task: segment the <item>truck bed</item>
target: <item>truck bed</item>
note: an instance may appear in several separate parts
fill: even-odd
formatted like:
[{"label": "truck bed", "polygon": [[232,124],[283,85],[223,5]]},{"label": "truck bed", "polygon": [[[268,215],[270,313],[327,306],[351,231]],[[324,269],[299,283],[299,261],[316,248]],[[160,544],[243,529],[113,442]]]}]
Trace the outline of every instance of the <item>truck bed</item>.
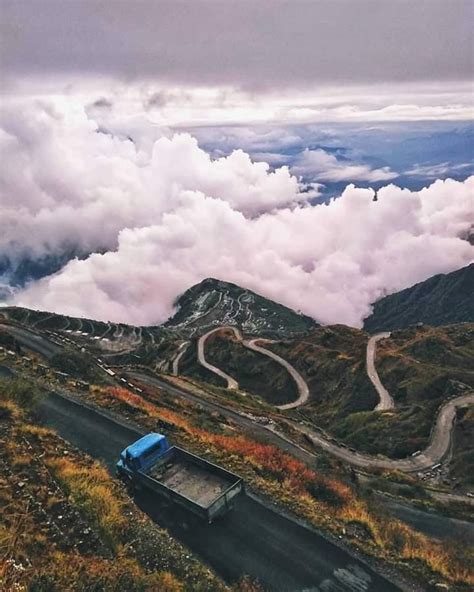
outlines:
[{"label": "truck bed", "polygon": [[212,473],[189,461],[185,458],[174,457],[171,462],[153,467],[147,474],[169,488],[205,508],[209,506],[213,501],[223,493],[232,485],[232,481],[226,479],[222,476]]}]

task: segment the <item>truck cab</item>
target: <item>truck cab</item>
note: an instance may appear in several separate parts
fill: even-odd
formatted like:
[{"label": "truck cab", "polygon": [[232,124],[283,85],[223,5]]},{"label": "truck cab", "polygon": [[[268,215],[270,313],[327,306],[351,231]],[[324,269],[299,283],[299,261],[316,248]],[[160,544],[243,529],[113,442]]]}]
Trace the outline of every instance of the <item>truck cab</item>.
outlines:
[{"label": "truck cab", "polygon": [[137,471],[141,471],[145,472],[155,464],[170,448],[167,438],[163,434],[151,433],[143,437],[126,448],[121,452],[119,460],[116,465],[118,477],[131,479]]}]

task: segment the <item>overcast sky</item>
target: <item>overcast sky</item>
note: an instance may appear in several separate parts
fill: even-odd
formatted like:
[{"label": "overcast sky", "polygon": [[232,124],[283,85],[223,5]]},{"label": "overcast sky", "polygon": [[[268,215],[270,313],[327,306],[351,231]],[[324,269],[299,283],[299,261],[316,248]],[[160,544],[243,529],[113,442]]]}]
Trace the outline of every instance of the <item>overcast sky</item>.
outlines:
[{"label": "overcast sky", "polygon": [[470,0],[356,0],[288,1],[274,0],[244,1],[174,0],[170,1],[144,0],[34,0],[3,0],[4,73],[7,77],[84,74],[112,76],[127,80],[148,78],[180,84],[226,84],[247,89],[277,89],[282,87],[340,83],[407,82],[431,81],[443,83],[470,79],[472,67],[471,34],[474,3]]}]

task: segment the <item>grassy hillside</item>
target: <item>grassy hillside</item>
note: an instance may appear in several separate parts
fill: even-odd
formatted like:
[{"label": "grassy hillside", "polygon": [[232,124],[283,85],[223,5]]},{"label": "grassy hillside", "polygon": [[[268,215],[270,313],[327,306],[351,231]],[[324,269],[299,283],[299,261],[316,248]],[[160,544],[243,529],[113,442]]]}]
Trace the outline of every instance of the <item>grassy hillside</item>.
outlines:
[{"label": "grassy hillside", "polygon": [[450,397],[467,392],[474,387],[474,324],[462,324],[444,327],[418,327],[394,332],[391,338],[378,343],[376,365],[382,382],[395,399],[395,411],[382,413],[372,411],[377,401],[376,392],[367,377],[365,369],[365,355],[368,336],[362,332],[344,327],[328,327],[316,330],[303,341],[294,340],[270,347],[291,361],[307,380],[311,390],[311,401],[303,410],[315,422],[349,445],[374,454],[381,453],[394,458],[406,456],[426,446],[439,406]]},{"label": "grassy hillside", "polygon": [[430,325],[439,325],[463,322],[474,322],[474,263],[459,270],[445,275],[441,274],[432,277],[425,281],[399,292],[385,297],[375,303],[373,309],[373,313],[365,320],[364,329],[372,333],[381,330],[389,330],[406,327],[418,323],[426,323]]},{"label": "grassy hillside", "polygon": [[[394,332],[393,337],[378,344],[376,365],[383,383],[395,399],[395,411],[382,413],[373,411],[378,401],[376,391],[367,376],[365,363],[368,335],[362,331],[342,326],[320,327],[310,332],[303,338],[288,339],[267,346],[294,365],[306,380],[310,390],[310,401],[299,411],[316,424],[350,446],[373,454],[381,453],[394,458],[404,457],[427,445],[431,429],[440,405],[450,397],[467,392],[474,387],[474,324],[461,324],[444,327],[418,327]],[[239,381],[242,388],[274,404],[294,398],[294,385],[284,369],[264,356],[249,351],[223,334],[210,339],[206,352],[208,360],[229,373]],[[188,352],[184,367],[186,372],[204,381],[209,373],[197,365],[193,348]],[[208,378],[215,383],[221,379]]]},{"label": "grassy hillside", "polygon": [[457,422],[455,427],[453,439],[452,458],[449,467],[450,476],[455,479],[456,483],[460,485],[467,486],[472,490],[474,489],[474,450],[473,446],[474,438],[474,409],[463,409],[458,412]]},{"label": "grassy hillside", "polygon": [[414,531],[410,527],[379,512],[376,505],[359,494],[344,478],[326,470],[321,472],[309,467],[273,445],[257,441],[252,434],[235,429],[233,423],[186,401],[171,397],[160,389],[153,389],[142,385],[144,393],[139,395],[122,388],[95,388],[90,390],[89,399],[98,405],[126,416],[132,416],[134,421],[149,429],[164,424],[172,434],[173,441],[186,448],[234,471],[245,479],[248,488],[271,499],[275,504],[329,533],[336,534],[361,551],[392,564],[395,568],[405,570],[425,582],[432,580],[449,582],[453,589],[466,590],[474,581],[465,566],[470,560],[470,550],[465,547],[445,546]]},{"label": "grassy hillside", "polygon": [[350,414],[372,409],[376,403],[376,394],[365,372],[365,350],[368,337],[364,332],[341,325],[315,329],[302,339],[293,339],[269,345],[268,348],[277,353],[290,362],[304,376],[310,391],[310,401],[304,408],[304,412],[322,427],[330,427],[336,422]]},{"label": "grassy hillside", "polygon": [[[342,326],[318,327],[304,337],[284,340],[264,345],[289,361],[303,376],[307,382],[311,393],[310,403],[304,407],[304,412],[315,420],[318,425],[329,425],[333,418],[339,419],[353,412],[371,409],[376,405],[376,395],[365,371],[365,351],[368,335],[360,331]],[[240,387],[274,405],[294,400],[296,396],[296,388],[293,380],[282,366],[268,357],[249,350],[236,341],[232,332],[223,332],[209,336],[206,345],[206,360],[227,372],[239,382]],[[196,346],[194,341],[179,364],[184,374],[222,386],[223,381],[198,365],[195,352]]]},{"label": "grassy hillside", "polygon": [[[7,471],[0,470],[0,499],[10,510],[0,524],[0,557],[9,557],[0,570],[4,582],[35,583],[34,590],[152,590],[209,591],[222,589],[222,584],[198,564],[191,555],[138,512],[121,487],[98,465],[50,432],[33,424],[19,407],[29,403],[32,389],[10,381],[0,384],[0,468],[5,465]],[[256,439],[252,433],[236,429],[234,422],[183,399],[174,397],[162,390],[144,387],[141,395],[116,386],[99,385],[77,394],[80,398],[134,421],[149,430],[165,429],[176,443],[242,475],[249,488],[271,499],[277,505],[369,554],[426,582],[431,580],[447,582],[455,589],[466,590],[473,581],[468,571],[469,551],[466,547],[446,546],[379,512],[377,506],[353,485],[343,469],[315,470],[274,446]],[[21,493],[39,501],[37,506],[28,506]],[[35,553],[32,565],[25,560],[34,547]],[[19,523],[16,518],[23,515],[29,517]],[[13,543],[20,536],[21,546]],[[255,588],[241,587],[246,592]]]},{"label": "grassy hillside", "polygon": [[223,370],[238,381],[241,389],[257,395],[272,405],[284,404],[297,398],[296,385],[287,372],[282,372],[281,366],[276,362],[244,347],[234,339],[233,333],[229,333],[227,336],[215,334],[210,336],[206,343],[206,359],[210,362]]}]

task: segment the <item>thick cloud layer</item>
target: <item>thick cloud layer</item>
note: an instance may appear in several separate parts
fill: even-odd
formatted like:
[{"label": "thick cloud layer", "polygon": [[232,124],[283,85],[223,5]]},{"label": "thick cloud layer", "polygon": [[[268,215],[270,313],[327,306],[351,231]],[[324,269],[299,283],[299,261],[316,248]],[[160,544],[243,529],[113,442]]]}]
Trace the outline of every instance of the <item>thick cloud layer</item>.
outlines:
[{"label": "thick cloud layer", "polygon": [[449,81],[470,80],[472,73],[472,0],[402,0],[379,2],[372,0],[290,0],[235,1],[195,0],[117,0],[106,2],[102,0],[2,0],[3,42],[3,69],[8,80],[36,76],[44,80],[66,74],[69,79],[87,74],[99,77],[108,76],[128,80],[160,79],[164,84],[222,84],[237,88],[274,89],[333,83],[354,84],[381,82],[433,81],[441,83]]},{"label": "thick cloud layer", "polygon": [[465,239],[471,223],[474,176],[464,182],[440,181],[417,193],[389,185],[380,189],[378,201],[373,202],[373,191],[349,185],[340,198],[327,205],[309,206],[306,201],[313,194],[304,192],[285,167],[272,173],[264,163],[254,164],[241,150],[214,162],[187,134],[158,138],[149,154],[128,139],[103,133],[82,109],[50,102],[5,112],[1,141],[7,158],[0,202],[0,252],[18,258],[27,250],[36,255],[62,252],[67,245],[76,244],[85,250],[103,250],[84,261],[72,260],[58,273],[33,284],[14,298],[17,304],[75,315],[141,324],[163,322],[172,312],[174,298],[189,286],[209,276],[236,282],[326,322],[359,325],[370,310],[370,303],[383,294],[398,290],[439,272],[448,272],[473,261],[473,249]]},{"label": "thick cloud layer", "polygon": [[238,150],[227,157],[211,161],[209,155],[198,148],[197,141],[187,134],[159,138],[153,145],[151,154],[140,149],[128,138],[102,133],[95,122],[87,117],[82,107],[69,106],[60,102],[26,102],[22,105],[3,109],[0,131],[0,148],[5,158],[1,170],[0,212],[1,216],[0,253],[14,260],[27,256],[35,258],[67,251],[73,246],[82,252],[115,248],[119,231],[126,227],[134,228],[161,222],[163,214],[177,209],[186,190],[202,193],[212,198],[224,200],[232,207],[249,216],[306,200],[314,194],[300,192],[296,177],[291,177],[286,166],[270,173],[265,163],[252,163],[248,155]]},{"label": "thick cloud layer", "polygon": [[2,34],[0,41],[2,92],[11,97],[56,94],[86,98],[92,108],[115,118],[118,112],[143,116],[144,111],[157,125],[186,127],[221,124],[307,124],[316,122],[459,121],[472,119],[473,0],[319,0],[313,3],[306,0],[178,0],[67,0],[1,0]]}]

